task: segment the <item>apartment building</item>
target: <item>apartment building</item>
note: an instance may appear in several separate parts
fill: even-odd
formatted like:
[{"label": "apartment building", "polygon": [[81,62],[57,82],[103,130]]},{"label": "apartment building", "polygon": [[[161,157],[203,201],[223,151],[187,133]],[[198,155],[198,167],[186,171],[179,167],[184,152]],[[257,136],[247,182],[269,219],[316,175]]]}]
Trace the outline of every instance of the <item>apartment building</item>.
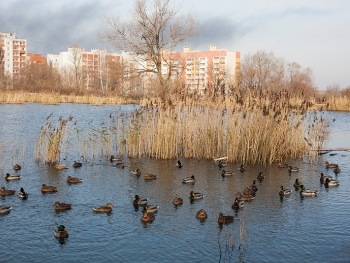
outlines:
[{"label": "apartment building", "polygon": [[19,78],[21,70],[25,69],[27,62],[27,43],[25,39],[17,39],[15,33],[0,33],[0,67],[3,72],[6,76],[9,76],[14,79]]}]

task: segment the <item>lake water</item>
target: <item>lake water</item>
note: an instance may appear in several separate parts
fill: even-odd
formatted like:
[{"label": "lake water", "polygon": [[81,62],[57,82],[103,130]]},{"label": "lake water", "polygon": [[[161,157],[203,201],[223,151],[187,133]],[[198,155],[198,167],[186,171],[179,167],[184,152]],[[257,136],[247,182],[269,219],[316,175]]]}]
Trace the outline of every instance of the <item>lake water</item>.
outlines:
[{"label": "lake water", "polygon": [[[175,165],[177,160],[133,159],[124,158],[125,169],[116,168],[107,158],[98,157],[82,159],[83,167],[74,169],[72,165],[74,160],[80,160],[76,145],[69,145],[69,153],[62,160],[70,169],[59,171],[35,162],[35,148],[41,128],[49,114],[53,112],[53,118],[74,116],[78,128],[83,130],[109,122],[112,116],[124,114],[136,109],[135,105],[122,106],[58,105],[46,105],[30,104],[12,105],[2,104],[0,108],[0,185],[18,192],[21,186],[30,194],[28,200],[22,200],[15,196],[0,197],[0,205],[13,206],[9,214],[0,216],[0,262],[195,262],[350,262],[350,214],[349,187],[350,151],[330,152],[337,155],[324,154],[316,163],[309,163],[307,159],[289,161],[291,165],[299,167],[300,171],[289,174],[287,170],[273,165],[269,167],[249,166],[243,174],[238,171],[239,164],[229,163],[225,169],[236,172],[232,177],[221,178],[219,169],[212,160],[180,159],[184,166],[179,170]],[[327,144],[329,148],[350,147],[350,113],[327,113],[323,115],[330,120],[331,136]],[[265,180],[257,183],[258,191],[253,202],[245,204],[244,208],[236,213],[231,207],[235,198],[235,194],[250,185],[260,171],[265,175]],[[133,208],[132,199],[135,194],[149,198],[149,204],[156,204],[160,206],[154,222],[145,225],[141,221],[142,212]],[[302,198],[294,188],[291,196],[281,199],[278,194],[280,185],[291,189],[296,178],[303,182],[306,187],[320,191],[316,197]],[[320,172],[334,176],[334,171],[325,169],[325,161],[338,163],[343,171],[337,176],[341,186],[334,188],[324,188],[319,181]],[[53,231],[58,224],[64,224],[71,235],[63,243],[54,238]],[[7,172],[14,174],[13,166],[16,162],[21,165],[22,180],[7,182],[4,177]],[[156,181],[146,181],[129,172],[137,167],[142,171],[159,175]],[[110,215],[93,213],[93,207],[104,205],[110,201],[113,205],[113,211]],[[220,212],[234,216],[234,223],[218,226],[217,219]],[[55,201],[72,203],[72,210],[56,213],[53,206]],[[39,188],[44,184],[58,186],[58,193],[42,195]],[[204,199],[190,203],[189,196],[191,190],[204,193]],[[68,185],[65,178],[69,175],[81,178],[84,183],[76,185]],[[207,221],[200,221],[194,216],[199,209],[204,209],[208,215]],[[182,179],[193,174],[197,178],[194,185],[182,184]],[[172,198],[177,195],[184,199],[184,204],[176,208],[172,204]]]}]

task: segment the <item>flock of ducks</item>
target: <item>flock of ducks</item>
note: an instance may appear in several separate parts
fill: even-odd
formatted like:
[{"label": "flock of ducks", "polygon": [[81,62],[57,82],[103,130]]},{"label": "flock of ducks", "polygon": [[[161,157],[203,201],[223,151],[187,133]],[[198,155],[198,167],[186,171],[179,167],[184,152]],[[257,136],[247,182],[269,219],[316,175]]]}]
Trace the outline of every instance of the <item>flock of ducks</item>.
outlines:
[{"label": "flock of ducks", "polygon": [[[141,222],[146,223],[153,222],[160,205],[148,204],[148,198],[142,198],[136,194],[133,199],[133,204],[136,209],[142,206],[142,213]],[[253,184],[245,188],[242,192],[238,192],[235,196],[235,200],[231,208],[236,211],[243,208],[245,202],[253,202],[257,191],[256,180],[253,180]],[[300,190],[300,196],[316,196],[318,192],[317,190],[308,189],[296,178],[294,185],[295,191]],[[320,173],[320,183],[327,187],[332,187],[339,186],[339,181],[328,175]],[[68,232],[64,225],[59,225],[54,230],[54,236],[58,238],[64,238],[68,237]],[[92,210],[97,213],[112,213],[113,206],[112,203],[107,203],[106,205],[95,207]],[[55,211],[60,212],[72,209],[72,204],[62,203],[56,201],[53,206]],[[220,225],[232,222],[234,218],[232,216],[219,213],[218,222]],[[43,194],[54,193],[58,191],[57,187],[44,184],[42,184],[41,191]],[[189,197],[191,203],[196,200],[205,198],[203,193],[191,191]],[[290,196],[293,190],[281,186],[279,190],[280,197]],[[110,161],[116,163],[116,167],[124,168],[124,164],[120,157],[111,156]],[[5,181],[18,180],[22,179],[19,174],[12,174],[6,173],[5,177]],[[326,162],[326,169],[333,168],[336,176],[341,170],[337,164]],[[67,176],[67,184],[77,184],[82,183],[82,179],[75,177]],[[15,190],[11,190],[0,187],[0,196],[15,195]],[[204,221],[208,216],[205,210],[201,209],[196,213],[196,218]],[[290,173],[299,171],[298,167],[293,167],[283,163],[277,165],[281,168],[287,168]],[[0,215],[8,214],[13,207],[1,205],[0,208]],[[197,181],[193,175],[182,180],[182,184],[193,184]],[[183,204],[183,198],[175,196],[172,202],[175,207],[179,206]],[[28,193],[21,187],[17,197],[24,199],[28,199]],[[143,176],[145,180],[156,180],[157,176],[146,172]],[[234,175],[234,171],[222,170],[220,176],[225,177]],[[53,167],[58,170],[68,169],[66,165],[58,164]],[[140,169],[129,171],[140,178],[141,174]],[[256,177],[261,183],[264,177],[261,171]],[[77,168],[83,165],[79,162],[74,162],[72,167]],[[181,169],[184,165],[178,160],[176,166]],[[17,164],[13,167],[16,172],[22,168]],[[245,167],[241,164],[238,171],[245,172]],[[224,167],[222,163],[218,163],[220,169]]]}]

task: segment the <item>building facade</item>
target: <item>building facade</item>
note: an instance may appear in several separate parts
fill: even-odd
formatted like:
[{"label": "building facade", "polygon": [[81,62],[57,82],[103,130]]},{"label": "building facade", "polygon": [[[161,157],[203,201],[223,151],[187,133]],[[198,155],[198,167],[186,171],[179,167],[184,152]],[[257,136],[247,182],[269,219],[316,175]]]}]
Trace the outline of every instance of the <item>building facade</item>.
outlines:
[{"label": "building facade", "polygon": [[0,33],[0,67],[3,71],[4,75],[8,76],[14,79],[19,78],[21,71],[25,69],[27,64],[27,41],[24,39],[17,39],[15,33]]}]

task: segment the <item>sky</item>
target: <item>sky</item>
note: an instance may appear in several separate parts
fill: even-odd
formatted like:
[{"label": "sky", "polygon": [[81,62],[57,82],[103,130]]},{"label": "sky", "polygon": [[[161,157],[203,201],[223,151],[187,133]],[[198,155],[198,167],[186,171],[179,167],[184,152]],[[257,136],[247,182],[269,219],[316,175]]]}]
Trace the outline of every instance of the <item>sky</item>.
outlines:
[{"label": "sky", "polygon": [[[197,22],[197,34],[182,45],[178,47],[178,51],[182,51],[184,45],[189,46],[191,50],[207,51],[212,43],[218,47],[232,51],[240,51],[242,61],[247,54],[251,55],[259,51],[272,52],[276,57],[281,58],[288,62],[296,62],[304,68],[312,68],[314,85],[320,90],[324,90],[329,87],[350,88],[350,0],[247,0],[243,1],[231,0],[173,0],[174,5],[180,8],[181,15],[190,13]],[[0,32],[8,33],[15,31],[17,38],[27,39],[27,53],[54,54],[65,51],[72,45],[83,47],[88,51],[92,48],[106,48],[111,52],[119,52],[114,50],[110,43],[104,42],[98,37],[108,28],[106,17],[120,17],[127,20],[132,19],[131,15],[135,2],[131,0],[61,0],[57,1],[41,0],[0,0]]]}]

